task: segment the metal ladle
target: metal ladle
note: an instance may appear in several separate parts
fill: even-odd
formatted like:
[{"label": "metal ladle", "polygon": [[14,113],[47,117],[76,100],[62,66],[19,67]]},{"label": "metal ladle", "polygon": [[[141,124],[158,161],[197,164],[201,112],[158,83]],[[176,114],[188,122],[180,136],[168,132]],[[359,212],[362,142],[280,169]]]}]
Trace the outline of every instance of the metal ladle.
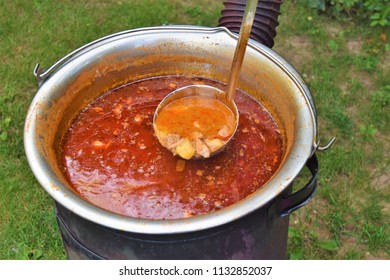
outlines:
[{"label": "metal ladle", "polygon": [[[238,127],[239,113],[234,100],[234,94],[236,91],[242,64],[254,19],[257,7],[258,0],[249,0],[247,1],[242,23],[240,29],[239,36],[235,51],[227,86],[226,93],[219,89],[211,86],[203,85],[192,85],[180,88],[167,95],[159,104],[154,114],[153,125],[155,133],[157,129],[155,123],[157,117],[160,111],[170,103],[179,99],[192,96],[200,96],[218,99],[220,101],[230,108],[235,117],[235,127],[233,132],[229,138],[225,141],[224,145],[210,154],[212,156],[222,151],[227,144],[233,137]],[[199,155],[192,157],[198,159],[203,157]],[[156,133],[157,137],[160,134]]]}]

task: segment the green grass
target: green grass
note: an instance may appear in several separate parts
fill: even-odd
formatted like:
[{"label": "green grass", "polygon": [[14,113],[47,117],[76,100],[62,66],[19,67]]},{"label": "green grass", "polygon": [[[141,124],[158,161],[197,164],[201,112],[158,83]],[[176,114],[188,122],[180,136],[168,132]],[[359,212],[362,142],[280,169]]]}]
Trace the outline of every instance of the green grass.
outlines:
[{"label": "green grass", "polygon": [[[310,203],[290,216],[290,222],[288,251],[290,259],[390,259],[389,219],[390,183],[390,128],[390,99],[389,42],[383,40],[385,30],[379,28],[373,29],[363,22],[334,20],[302,6],[284,1],[274,49],[293,64],[304,77],[311,90],[318,109],[319,135],[322,144],[335,135],[338,139],[333,147],[319,155],[320,167],[318,191]],[[166,24],[188,24],[210,26],[216,26],[222,7],[222,1],[203,0],[199,1],[170,1],[166,0],[144,1],[26,1],[0,1],[0,60],[0,201],[0,259],[64,259],[65,255],[55,218],[53,201],[38,184],[28,166],[23,149],[23,125],[28,107],[37,89],[36,81],[31,73],[36,62],[47,68],[68,53],[81,46],[100,37],[127,29]],[[295,187],[301,186],[309,179],[306,171],[296,181]]]},{"label": "green grass", "polygon": [[[286,3],[283,7],[288,17],[282,17],[275,48],[289,60],[293,61],[295,66],[305,76],[314,97],[318,110],[320,139],[325,141],[332,136],[337,136],[338,140],[330,150],[319,154],[320,166],[319,186],[317,194],[308,205],[291,215],[291,224],[289,238],[289,258],[312,259],[390,259],[389,211],[390,177],[389,171],[390,109],[389,111],[390,86],[388,41],[381,40],[386,31],[382,29],[373,29],[361,22],[334,21],[311,10],[298,6],[293,7]],[[303,178],[298,178],[298,182],[305,182]],[[287,44],[291,49],[285,49]]]}]

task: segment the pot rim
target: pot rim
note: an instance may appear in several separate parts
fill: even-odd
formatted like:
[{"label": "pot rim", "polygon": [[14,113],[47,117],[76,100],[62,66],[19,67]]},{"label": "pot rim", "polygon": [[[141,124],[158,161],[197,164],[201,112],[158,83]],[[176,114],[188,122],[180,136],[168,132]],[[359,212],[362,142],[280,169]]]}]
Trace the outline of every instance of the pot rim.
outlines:
[{"label": "pot rim", "polygon": [[197,216],[182,219],[164,220],[155,220],[134,218],[114,213],[95,206],[81,198],[66,186],[41,164],[43,157],[34,145],[36,136],[35,131],[35,112],[41,90],[52,75],[61,69],[63,65],[101,44],[109,43],[110,41],[129,36],[137,36],[137,34],[155,32],[200,32],[209,34],[222,32],[226,34],[233,40],[237,40],[238,36],[224,27],[207,27],[172,25],[173,26],[151,27],[141,28],[124,31],[103,37],[79,48],[58,61],[46,71],[35,71],[38,81],[41,85],[31,104],[26,118],[24,132],[24,145],[29,164],[35,176],[43,188],[51,195],[54,200],[78,215],[86,219],[107,227],[124,231],[147,234],[176,234],[203,230],[223,225],[238,219],[260,208],[272,200],[291,184],[304,166],[307,160],[315,151],[317,130],[315,105],[308,88],[299,73],[283,58],[273,50],[251,39],[248,41],[248,46],[266,57],[285,72],[291,80],[299,89],[305,100],[311,116],[312,132],[312,146],[307,148],[305,157],[297,160],[299,167],[286,178],[278,179],[281,183],[275,188],[266,188],[278,175],[272,178],[257,191],[234,204],[217,211]]}]

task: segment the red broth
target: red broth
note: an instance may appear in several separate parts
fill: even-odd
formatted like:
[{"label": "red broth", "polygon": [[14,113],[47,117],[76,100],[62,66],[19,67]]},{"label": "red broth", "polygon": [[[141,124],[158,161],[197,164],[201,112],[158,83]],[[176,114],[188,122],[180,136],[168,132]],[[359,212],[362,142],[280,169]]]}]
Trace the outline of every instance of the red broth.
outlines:
[{"label": "red broth", "polygon": [[97,206],[116,213],[138,218],[155,219],[173,219],[190,217],[218,210],[237,202],[257,190],[272,177],[280,164],[283,153],[283,140],[278,127],[271,115],[260,103],[247,94],[238,90],[235,99],[240,115],[238,130],[224,151],[209,159],[185,161],[175,156],[160,144],[153,132],[153,116],[158,103],[172,90],[186,85],[204,83],[224,89],[224,85],[215,81],[199,78],[190,78],[182,76],[167,76],[153,78],[132,83],[110,91],[93,102],[76,117],[64,139],[62,157],[64,172],[73,189],[84,199]]}]

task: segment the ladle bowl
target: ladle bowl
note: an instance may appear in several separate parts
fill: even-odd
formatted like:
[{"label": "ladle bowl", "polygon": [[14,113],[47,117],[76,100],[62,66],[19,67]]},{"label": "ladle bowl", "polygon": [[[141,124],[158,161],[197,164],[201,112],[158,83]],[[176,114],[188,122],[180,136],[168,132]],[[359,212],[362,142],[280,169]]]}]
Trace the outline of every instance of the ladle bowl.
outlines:
[{"label": "ladle bowl", "polygon": [[[159,104],[155,112],[153,120],[153,125],[154,131],[158,130],[156,126],[156,119],[158,116],[159,112],[169,104],[176,100],[187,97],[198,96],[210,98],[219,100],[229,108],[233,113],[235,118],[234,129],[232,133],[227,140],[224,140],[225,144],[217,150],[210,152],[210,157],[215,155],[222,151],[230,141],[233,137],[237,129],[239,121],[239,113],[236,105],[234,101],[232,100],[229,101],[226,97],[225,92],[218,88],[206,85],[192,85],[183,87],[176,90],[167,95]],[[203,159],[204,157],[200,155],[195,154],[191,159]],[[162,139],[160,139],[160,133],[155,133],[160,142],[162,142]]]}]

